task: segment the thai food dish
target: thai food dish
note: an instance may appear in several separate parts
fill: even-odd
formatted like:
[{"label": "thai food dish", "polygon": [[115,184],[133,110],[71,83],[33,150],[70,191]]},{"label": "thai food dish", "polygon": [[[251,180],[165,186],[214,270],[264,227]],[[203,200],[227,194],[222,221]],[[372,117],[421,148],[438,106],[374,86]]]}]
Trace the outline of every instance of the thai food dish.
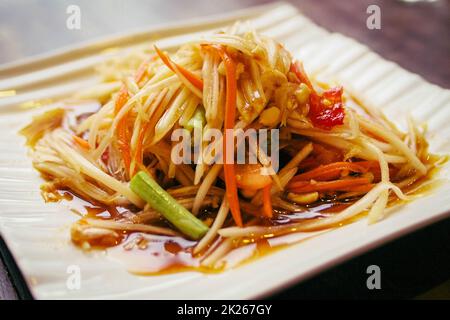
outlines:
[{"label": "thai food dish", "polygon": [[[338,84],[323,83],[305,72],[301,61],[295,60],[281,44],[250,29],[243,31],[233,27],[224,32],[215,33],[166,51],[156,45],[134,50],[99,65],[96,70],[100,79],[97,85],[74,95],[81,101],[95,101],[95,107],[88,109],[72,105],[47,111],[37,116],[21,132],[27,139],[33,164],[46,180],[41,188],[45,201],[59,201],[64,198],[80,198],[85,209],[76,211],[81,218],[71,226],[71,241],[84,250],[115,247],[130,251],[141,250],[154,265],[146,270],[150,273],[195,268],[205,271],[221,270],[226,264],[224,257],[235,249],[254,243],[263,248],[267,240],[291,234],[331,229],[364,217],[372,224],[386,217],[387,206],[408,199],[427,179],[443,158],[428,153],[425,137],[426,126],[417,124],[409,117],[407,130],[403,132],[379,111],[359,101]],[[169,256],[176,261],[160,262]]]}]

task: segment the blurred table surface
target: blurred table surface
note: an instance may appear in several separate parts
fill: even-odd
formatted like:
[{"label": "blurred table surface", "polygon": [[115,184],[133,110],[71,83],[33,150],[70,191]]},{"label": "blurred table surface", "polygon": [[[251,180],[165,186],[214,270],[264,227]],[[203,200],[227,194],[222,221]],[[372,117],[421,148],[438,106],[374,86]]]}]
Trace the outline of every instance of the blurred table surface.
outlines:
[{"label": "blurred table surface", "polygon": [[[271,2],[266,0],[198,0],[194,1],[154,0],[0,0],[0,65],[68,45],[116,33],[120,33],[154,25],[226,12]],[[405,68],[422,76],[429,81],[450,89],[450,0],[425,1],[373,0],[287,0],[318,24],[334,32],[339,32],[352,37],[367,45],[385,58],[396,62]],[[279,294],[275,298],[341,297],[368,298],[383,298],[440,297],[450,299],[450,250],[449,221],[443,221],[350,261]],[[30,298],[29,294],[13,261],[0,238],[0,248],[6,267],[0,263],[0,299]],[[388,276],[383,289],[370,293],[365,286],[366,269],[369,264],[378,264]],[[367,7],[371,4],[377,4],[381,10],[381,30],[370,30],[366,27]],[[66,29],[67,7],[74,4],[81,8],[81,30]],[[8,276],[8,269],[12,276]]]}]

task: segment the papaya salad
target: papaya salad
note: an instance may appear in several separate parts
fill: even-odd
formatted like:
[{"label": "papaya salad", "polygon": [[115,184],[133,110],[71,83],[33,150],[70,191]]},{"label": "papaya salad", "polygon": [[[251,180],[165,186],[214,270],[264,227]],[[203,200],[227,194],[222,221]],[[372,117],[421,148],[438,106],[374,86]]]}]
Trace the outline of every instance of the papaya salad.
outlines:
[{"label": "papaya salad", "polygon": [[[127,249],[156,241],[173,256],[185,254],[177,263],[214,269],[222,266],[227,255],[235,249],[262,240],[338,227],[363,217],[371,224],[385,218],[389,205],[409,198],[427,179],[442,158],[429,154],[425,137],[426,126],[417,126],[410,117],[404,133],[378,110],[362,103],[339,85],[321,82],[306,73],[301,61],[295,60],[281,44],[254,31],[231,28],[225,32],[210,34],[176,48],[162,49],[156,45],[135,49],[99,64],[96,71],[100,79],[97,85],[75,94],[79,101],[95,101],[95,108],[88,111],[76,106],[56,108],[38,115],[20,132],[26,137],[34,166],[46,180],[41,189],[45,201],[60,201],[63,194],[82,199],[89,209],[79,213],[80,219],[71,226],[71,241],[85,250],[122,246]],[[175,130],[182,129],[183,135],[192,136],[200,129],[200,145],[213,145],[222,157],[231,157],[233,161],[213,162],[207,148],[198,148],[192,143],[190,157],[197,161],[179,163],[173,160]],[[261,147],[262,139],[251,141],[235,139],[233,132],[249,130],[278,130],[277,143],[267,136],[264,141],[277,147],[276,151]],[[256,163],[238,163],[233,152],[241,143],[248,146],[245,156],[256,155]],[[209,129],[232,132],[212,141],[205,133]],[[275,170],[271,159],[275,151],[279,156],[279,166]]]}]

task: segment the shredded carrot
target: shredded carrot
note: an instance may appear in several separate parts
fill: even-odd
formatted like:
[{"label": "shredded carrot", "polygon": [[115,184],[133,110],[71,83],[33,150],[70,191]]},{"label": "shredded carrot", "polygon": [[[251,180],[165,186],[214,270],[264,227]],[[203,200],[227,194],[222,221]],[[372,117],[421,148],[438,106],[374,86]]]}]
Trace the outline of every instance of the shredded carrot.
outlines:
[{"label": "shredded carrot", "polygon": [[329,180],[338,178],[341,172],[344,170],[361,173],[368,171],[367,165],[359,165],[359,162],[336,162],[329,164],[320,166],[307,172],[298,175],[292,178],[291,181],[307,181],[312,179],[317,180]]},{"label": "shredded carrot", "polygon": [[305,71],[302,62],[298,61],[291,63],[290,71],[294,73],[298,79],[300,83],[305,83],[314,94],[315,92],[314,88]]},{"label": "shredded carrot", "polygon": [[367,192],[371,190],[375,185],[376,184],[370,183],[368,184],[364,184],[360,185],[350,186],[346,188],[342,188],[338,191],[355,192]]},{"label": "shredded carrot", "polygon": [[73,139],[76,144],[82,148],[87,150],[90,149],[89,143],[85,140],[75,135],[73,135]]},{"label": "shredded carrot", "polygon": [[150,59],[146,61],[143,61],[139,67],[138,68],[135,74],[134,79],[138,85],[143,80],[146,73],[147,73],[147,69],[150,61],[152,60]]},{"label": "shredded carrot", "polygon": [[133,159],[134,163],[134,167],[132,171],[131,173],[130,171],[131,178],[136,173],[138,169],[142,166],[143,162],[143,157],[142,159],[143,154],[142,152],[143,142],[145,135],[149,127],[150,123],[151,122],[147,122],[141,127],[137,141],[136,149],[135,150]]},{"label": "shredded carrot", "polygon": [[[131,150],[130,146],[131,134],[127,125],[128,117],[129,113],[127,111],[120,120],[117,125],[117,131],[118,147],[122,156],[125,168],[128,173],[130,173],[131,157]],[[116,99],[114,112],[116,116],[122,108],[127,102],[129,97],[129,93],[127,88],[124,83],[121,88]],[[133,79],[138,83],[143,79],[147,71],[149,61],[143,61],[139,67]]]},{"label": "shredded carrot", "polygon": [[128,91],[125,85],[122,85],[122,86],[118,94],[117,98],[115,102],[115,109],[114,111],[116,116],[118,114],[121,109],[126,103],[128,99]]},{"label": "shredded carrot", "polygon": [[[121,108],[125,105],[129,97],[128,90],[126,86],[122,85],[115,103],[115,116],[119,112]],[[146,61],[143,61],[141,64],[138,68],[134,76],[134,80],[138,83],[143,79],[147,71],[147,68],[150,60]]]},{"label": "shredded carrot", "polygon": [[129,143],[131,139],[131,135],[127,124],[128,120],[128,113],[126,113],[120,120],[118,123],[117,127],[117,131],[118,147],[122,156],[124,163],[125,168],[128,172],[130,168],[131,160],[131,154],[130,145]]},{"label": "shredded carrot", "polygon": [[264,216],[268,218],[272,218],[273,212],[271,198],[271,190],[272,184],[269,184],[262,189],[263,191],[263,210]]},{"label": "shredded carrot", "polygon": [[[380,165],[378,161],[371,160],[369,161],[364,161],[356,162],[360,165],[367,168],[367,171],[371,172],[373,174],[374,178],[374,182],[380,181],[381,179],[381,170]],[[394,176],[396,172],[397,171],[395,167],[393,167],[389,166],[389,172],[390,176]]]},{"label": "shredded carrot", "polygon": [[348,187],[365,184],[369,184],[370,183],[369,179],[365,178],[355,178],[351,179],[344,179],[329,181],[325,181],[317,182],[313,180],[309,182],[307,181],[298,181],[288,184],[288,190],[297,193],[302,193],[318,191],[342,191],[340,190],[346,191]]},{"label": "shredded carrot", "polygon": [[200,90],[203,90],[203,83],[202,79],[190,71],[177,64],[174,62],[164,53],[156,46],[154,46],[155,50],[160,58],[166,66],[174,72],[177,73],[177,71],[193,85]]},{"label": "shredded carrot", "polygon": [[380,165],[378,161],[370,160],[366,160],[368,161],[361,161],[355,162],[359,165],[363,167],[367,168],[367,171],[380,171]]},{"label": "shredded carrot", "polygon": [[[128,111],[120,120],[117,125],[117,135],[118,147],[122,156],[122,157],[126,171],[128,172],[130,167],[131,162],[130,145],[129,147],[130,138],[130,134],[129,129],[127,124],[128,118]],[[119,93],[115,103],[115,111],[116,115],[125,104],[128,98],[128,90],[124,84],[119,92]]]},{"label": "shredded carrot", "polygon": [[[306,73],[301,62],[291,63],[290,71],[294,73],[298,79],[300,83],[305,83],[311,91],[309,98],[309,110],[308,115],[314,126],[326,130],[330,130],[333,126],[342,125],[345,117],[345,110],[342,101],[342,97],[343,87],[338,87],[329,89],[320,94],[315,91],[313,86]],[[322,98],[326,98],[331,104],[324,105]]]},{"label": "shredded carrot", "polygon": [[[234,61],[222,46],[214,47],[218,50],[219,54],[224,62],[226,71],[226,97],[224,123],[224,131],[233,129],[235,121],[237,90],[236,65]],[[226,194],[230,207],[234,221],[239,227],[243,226],[238,197],[237,186],[234,163],[227,163],[227,141],[230,137],[226,133],[224,136],[223,148],[224,170],[224,174],[226,189]],[[230,139],[234,139],[233,135]]]}]

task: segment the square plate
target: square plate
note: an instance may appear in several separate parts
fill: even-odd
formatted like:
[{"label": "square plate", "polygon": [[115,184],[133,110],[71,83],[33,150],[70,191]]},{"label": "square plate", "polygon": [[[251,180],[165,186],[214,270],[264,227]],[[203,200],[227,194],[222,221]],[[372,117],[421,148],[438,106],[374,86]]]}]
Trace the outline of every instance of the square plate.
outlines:
[{"label": "square plate", "polygon": [[[86,86],[96,81],[93,66],[100,61],[120,53],[119,47],[124,49],[157,41],[159,46],[166,49],[203,34],[231,24],[237,20],[249,20],[258,31],[273,37],[285,44],[295,57],[304,60],[306,71],[321,79],[339,82],[363,101],[383,110],[391,120],[403,119],[408,112],[418,121],[428,123],[431,152],[448,154],[450,146],[450,91],[428,83],[418,76],[404,70],[395,64],[384,60],[365,46],[340,34],[331,33],[317,26],[292,6],[285,3],[248,9],[230,14],[183,23],[174,24],[113,37],[58,51],[51,54],[0,67],[0,90],[16,89],[17,95],[0,98],[0,232],[23,274],[34,297],[40,299],[108,298],[113,299],[235,299],[261,297],[299,281],[392,239],[450,216],[450,176],[448,163],[438,172],[443,184],[431,193],[405,205],[391,210],[388,218],[370,227],[364,219],[337,229],[331,230],[237,268],[218,274],[205,274],[192,272],[155,276],[136,276],[127,272],[124,266],[113,260],[104,252],[84,253],[70,243],[69,225],[77,219],[67,204],[45,204],[40,195],[39,186],[42,182],[27,156],[24,139],[16,133],[40,109],[24,110],[26,106],[44,104],[46,99],[64,97],[78,88]],[[73,264],[81,270],[81,289],[71,291],[66,284]]]}]

